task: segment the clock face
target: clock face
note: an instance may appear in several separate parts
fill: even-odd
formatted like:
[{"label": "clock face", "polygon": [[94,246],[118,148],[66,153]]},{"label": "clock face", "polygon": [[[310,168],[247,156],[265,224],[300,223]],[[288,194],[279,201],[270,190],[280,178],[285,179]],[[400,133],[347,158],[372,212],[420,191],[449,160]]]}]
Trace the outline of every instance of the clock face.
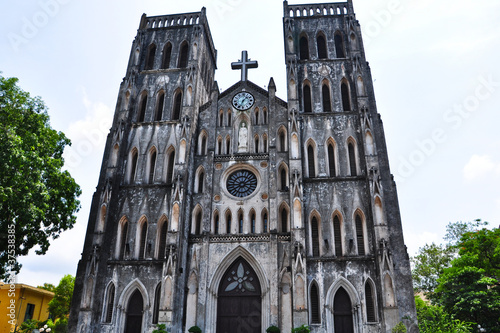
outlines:
[{"label": "clock face", "polygon": [[257,186],[257,177],[251,172],[247,170],[239,170],[234,172],[228,177],[226,185],[228,192],[232,195],[236,197],[242,198],[248,196],[254,192]]},{"label": "clock face", "polygon": [[250,108],[254,103],[254,99],[253,95],[247,92],[240,92],[234,96],[232,101],[233,107],[237,109],[238,110],[246,110]]}]

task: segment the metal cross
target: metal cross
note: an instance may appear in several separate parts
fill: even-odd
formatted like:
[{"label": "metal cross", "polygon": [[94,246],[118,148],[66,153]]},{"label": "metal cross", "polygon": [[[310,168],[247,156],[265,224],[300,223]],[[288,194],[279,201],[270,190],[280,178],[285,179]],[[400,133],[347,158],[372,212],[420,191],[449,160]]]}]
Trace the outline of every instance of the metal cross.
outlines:
[{"label": "metal cross", "polygon": [[251,68],[257,68],[258,66],[258,62],[256,61],[250,61],[250,59],[248,59],[247,51],[242,51],[242,59],[237,62],[230,63],[233,70],[236,69],[241,69],[241,81],[247,81],[248,73],[248,69]]}]

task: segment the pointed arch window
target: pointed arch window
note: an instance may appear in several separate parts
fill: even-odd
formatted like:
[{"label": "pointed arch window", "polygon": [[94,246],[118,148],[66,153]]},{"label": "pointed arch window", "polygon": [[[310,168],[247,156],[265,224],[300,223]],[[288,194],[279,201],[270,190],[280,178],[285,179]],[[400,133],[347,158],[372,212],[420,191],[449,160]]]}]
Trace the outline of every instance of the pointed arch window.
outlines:
[{"label": "pointed arch window", "polygon": [[328,58],[327,45],[325,38],[321,33],[317,38],[317,42],[318,58],[321,59],[326,59]]},{"label": "pointed arch window", "polygon": [[220,222],[219,213],[216,211],[214,215],[214,234],[219,234],[219,230]]},{"label": "pointed arch window", "polygon": [[281,191],[285,191],[288,190],[288,185],[287,187],[288,181],[287,171],[286,168],[283,166],[281,166],[280,171],[280,189]]},{"label": "pointed arch window", "polygon": [[254,147],[255,153],[259,153],[259,137],[257,136],[255,136],[254,141]]},{"label": "pointed arch window", "polygon": [[195,227],[194,234],[197,235],[201,235],[202,225],[202,214],[201,209],[196,213],[195,222]]},{"label": "pointed arch window", "polygon": [[370,322],[376,322],[375,307],[374,295],[372,286],[370,282],[366,280],[365,287],[365,299],[366,311],[367,321]]},{"label": "pointed arch window", "polygon": [[343,80],[341,84],[341,91],[342,101],[343,111],[350,111],[351,109],[349,93],[349,87],[347,82],[345,81],[347,80]]},{"label": "pointed arch window", "polygon": [[232,223],[232,218],[231,213],[229,210],[226,214],[226,233],[229,234],[231,233]]},{"label": "pointed arch window", "polygon": [[145,92],[144,91],[141,95],[140,100],[137,117],[137,122],[144,122],[145,118],[146,109],[147,105],[147,93]]},{"label": "pointed arch window", "polygon": [[168,221],[165,219],[161,225],[161,226],[158,232],[159,232],[159,236],[158,238],[159,242],[158,247],[158,259],[165,259],[167,233],[168,229]]},{"label": "pointed arch window", "polygon": [[263,153],[267,153],[268,152],[268,148],[267,145],[268,147],[267,137],[265,134],[263,137]]},{"label": "pointed arch window", "polygon": [[227,115],[227,126],[231,126],[232,122],[232,114],[230,110],[228,110]]},{"label": "pointed arch window", "polygon": [[323,84],[322,87],[322,93],[323,111],[326,112],[331,112],[332,110],[331,105],[330,90],[328,85],[327,84]]},{"label": "pointed arch window", "polygon": [[218,137],[217,142],[217,154],[220,155],[222,154],[222,138],[220,137]]},{"label": "pointed arch window", "polygon": [[104,322],[107,323],[111,323],[112,319],[113,311],[114,307],[115,291],[115,287],[113,283],[110,283],[107,293],[106,304],[105,317]]},{"label": "pointed arch window", "polygon": [[204,181],[205,175],[203,170],[200,170],[199,174],[198,174],[197,191],[196,193],[203,193],[204,185]]},{"label": "pointed arch window", "polygon": [[358,249],[358,255],[364,255],[366,254],[365,247],[365,241],[364,236],[363,223],[362,219],[358,213],[355,218],[356,234],[357,243]]},{"label": "pointed arch window", "polygon": [[240,234],[243,233],[244,229],[244,225],[243,214],[242,212],[239,212],[238,217],[238,231]]},{"label": "pointed arch window", "polygon": [[231,140],[229,136],[227,136],[226,139],[226,154],[228,154],[228,156],[231,152],[230,153],[231,144]]},{"label": "pointed arch window", "polygon": [[303,97],[304,103],[304,112],[309,113],[313,112],[312,111],[312,102],[311,89],[309,85],[308,84],[304,84],[303,91],[304,99]]},{"label": "pointed arch window", "polygon": [[314,257],[316,257],[320,256],[320,248],[319,243],[320,245],[319,234],[319,225],[318,220],[315,216],[312,218],[311,225],[311,231],[312,249],[312,253]]},{"label": "pointed arch window", "polygon": [[224,126],[224,121],[223,123],[224,115],[222,110],[220,110],[219,113],[219,125],[220,127]]},{"label": "pointed arch window", "polygon": [[168,42],[164,47],[163,51],[162,68],[163,69],[168,69],[170,66],[171,56],[172,50],[172,46],[170,42]]},{"label": "pointed arch window", "polygon": [[148,226],[147,221],[144,221],[141,226],[140,233],[139,244],[139,248],[138,259],[144,259],[145,255],[145,251],[147,238],[147,230]]},{"label": "pointed arch window", "polygon": [[314,282],[311,287],[310,297],[311,309],[311,323],[313,324],[317,324],[321,323],[320,316],[320,309],[319,294],[317,286]]},{"label": "pointed arch window", "polygon": [[149,169],[148,182],[149,184],[153,184],[154,182],[154,177],[156,162],[157,154],[155,149],[154,148],[150,155],[150,162]]},{"label": "pointed arch window", "polygon": [[148,48],[148,50],[145,68],[146,70],[150,70],[154,68],[154,63],[156,50],[156,46],[155,44],[151,44]]},{"label": "pointed arch window", "polygon": [[155,112],[155,121],[161,121],[162,119],[163,110],[164,106],[165,94],[162,90],[158,95],[157,102],[157,106]]},{"label": "pointed arch window", "polygon": [[263,222],[262,227],[262,231],[263,233],[267,233],[268,231],[268,216],[267,212],[264,212],[263,217],[262,224]]},{"label": "pointed arch window", "polygon": [[130,173],[129,177],[129,181],[130,183],[134,183],[136,178],[136,173],[138,161],[138,153],[137,149],[133,149],[131,159]]},{"label": "pointed arch window", "polygon": [[175,162],[175,151],[174,149],[170,149],[172,150],[168,151],[167,156],[166,180],[167,184],[172,184],[173,182],[173,174]]},{"label": "pointed arch window", "polygon": [[156,288],[155,291],[154,301],[153,314],[152,322],[153,324],[157,324],[159,319],[160,304],[161,292],[161,283],[159,283]]},{"label": "pointed arch window", "polygon": [[300,60],[308,60],[309,58],[309,49],[308,40],[306,36],[302,36],[299,41],[300,55]]},{"label": "pointed arch window", "polygon": [[327,150],[328,156],[328,164],[329,176],[332,177],[336,176],[336,172],[335,155],[335,151],[334,144],[330,142],[329,141]]},{"label": "pointed arch window", "polygon": [[122,260],[124,259],[125,251],[126,253],[127,242],[128,226],[128,222],[126,221],[122,224],[121,225],[120,241],[119,252],[119,259]]},{"label": "pointed arch window", "polygon": [[268,119],[267,121],[268,114],[267,110],[264,106],[263,111],[263,117],[262,115],[263,119],[263,124],[267,124]]},{"label": "pointed arch window", "polygon": [[198,140],[198,155],[206,155],[207,153],[207,135],[204,129],[199,135]]},{"label": "pointed arch window", "polygon": [[189,48],[187,42],[185,42],[181,45],[179,55],[179,60],[178,67],[181,68],[186,68],[188,63],[188,54]]},{"label": "pointed arch window", "polygon": [[283,207],[281,211],[280,221],[281,223],[281,232],[288,232],[288,213],[287,209]]},{"label": "pointed arch window", "polygon": [[334,236],[335,248],[335,254],[338,258],[339,257],[343,256],[343,250],[341,229],[341,225],[339,217],[335,214],[333,221]]},{"label": "pointed arch window", "polygon": [[340,32],[338,30],[335,34],[334,39],[336,51],[336,54],[337,58],[345,58],[345,52],[344,47],[343,38]]},{"label": "pointed arch window", "polygon": [[356,176],[357,174],[357,166],[356,159],[355,148],[353,142],[349,142],[348,145],[348,152],[350,171],[350,175],[352,176]]},{"label": "pointed arch window", "polygon": [[259,108],[255,108],[254,118],[255,116],[254,121],[255,125],[259,125]]},{"label": "pointed arch window", "polygon": [[255,233],[256,231],[256,216],[255,212],[252,211],[250,215],[251,229],[251,233]]},{"label": "pointed arch window", "polygon": [[172,115],[172,120],[179,120],[180,118],[182,103],[182,91],[177,91],[175,95],[174,96],[174,103]]},{"label": "pointed arch window", "polygon": [[285,152],[287,149],[286,131],[284,127],[283,126],[279,131],[278,136],[279,136],[278,145],[278,151],[281,152]]},{"label": "pointed arch window", "polygon": [[309,178],[313,178],[316,177],[315,166],[315,157],[313,144],[309,144],[307,148],[308,158],[308,172]]}]

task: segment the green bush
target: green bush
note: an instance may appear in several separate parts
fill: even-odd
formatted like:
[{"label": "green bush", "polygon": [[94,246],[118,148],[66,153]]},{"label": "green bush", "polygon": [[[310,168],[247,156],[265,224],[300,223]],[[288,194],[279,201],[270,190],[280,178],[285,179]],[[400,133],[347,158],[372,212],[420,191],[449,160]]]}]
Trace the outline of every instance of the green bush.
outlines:
[{"label": "green bush", "polygon": [[309,326],[305,325],[302,325],[302,326],[295,328],[292,329],[292,333],[309,333],[310,331],[310,330]]},{"label": "green bush", "polygon": [[392,333],[406,333],[407,331],[406,326],[401,322],[400,322],[392,329]]},{"label": "green bush", "polygon": [[197,326],[191,326],[193,327],[189,328],[188,332],[195,333],[202,333],[202,330]]},{"label": "green bush", "polygon": [[157,325],[156,329],[151,333],[168,333],[168,331],[166,329],[166,325],[164,324],[157,324]]},{"label": "green bush", "polygon": [[268,327],[266,331],[268,333],[278,333],[282,332],[280,330],[277,326],[271,325],[273,326]]}]

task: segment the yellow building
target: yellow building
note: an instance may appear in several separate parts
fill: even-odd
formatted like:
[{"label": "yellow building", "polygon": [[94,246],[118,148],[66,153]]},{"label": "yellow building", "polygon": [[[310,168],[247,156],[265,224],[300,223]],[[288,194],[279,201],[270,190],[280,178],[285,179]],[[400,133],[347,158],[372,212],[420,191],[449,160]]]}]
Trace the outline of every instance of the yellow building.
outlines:
[{"label": "yellow building", "polygon": [[49,301],[53,299],[54,293],[46,290],[23,284],[5,284],[0,286],[0,332],[13,332],[16,324],[21,325],[21,323],[27,320],[32,319],[43,321],[49,319],[49,314],[48,305]]}]

